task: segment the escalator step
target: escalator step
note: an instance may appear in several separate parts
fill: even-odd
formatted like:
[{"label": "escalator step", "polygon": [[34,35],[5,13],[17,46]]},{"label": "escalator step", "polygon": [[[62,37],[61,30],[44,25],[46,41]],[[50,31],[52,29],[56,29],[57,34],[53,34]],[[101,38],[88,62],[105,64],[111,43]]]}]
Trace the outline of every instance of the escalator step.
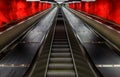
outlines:
[{"label": "escalator step", "polygon": [[53,63],[72,63],[72,58],[50,58],[50,62]]},{"label": "escalator step", "polygon": [[47,73],[47,77],[75,77],[75,73],[74,70],[49,70]]},{"label": "escalator step", "polygon": [[51,57],[57,57],[55,58],[60,57],[71,57],[71,54],[69,53],[51,53]]},{"label": "escalator step", "polygon": [[63,45],[67,45],[69,43],[67,41],[63,42],[62,42],[56,41],[58,42],[53,42],[54,45],[58,44],[61,45],[62,44]]},{"label": "escalator step", "polygon": [[69,70],[73,69],[73,64],[65,64],[67,63],[63,64],[64,63],[59,64],[55,63],[51,63],[50,65],[49,63],[49,70]]},{"label": "escalator step", "polygon": [[68,52],[71,50],[68,48],[52,48],[52,52],[65,52],[63,53]]},{"label": "escalator step", "polygon": [[68,45],[53,45],[52,47],[56,48],[54,47],[59,48],[65,48],[66,46],[66,48],[70,46]]},{"label": "escalator step", "polygon": [[66,39],[55,39],[52,41],[69,41]]}]

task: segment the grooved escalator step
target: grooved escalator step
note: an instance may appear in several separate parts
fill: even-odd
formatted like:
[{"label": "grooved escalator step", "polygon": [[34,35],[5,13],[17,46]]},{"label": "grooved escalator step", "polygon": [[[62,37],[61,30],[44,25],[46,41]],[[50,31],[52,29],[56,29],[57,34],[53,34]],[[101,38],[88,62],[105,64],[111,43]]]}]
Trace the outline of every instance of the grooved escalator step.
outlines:
[{"label": "grooved escalator step", "polygon": [[55,39],[52,41],[68,41],[67,38],[65,39]]},{"label": "grooved escalator step", "polygon": [[51,47],[56,48],[54,47],[59,48],[66,48],[70,46],[68,45],[54,45]]},{"label": "grooved escalator step", "polygon": [[57,57],[55,58],[60,57],[71,57],[71,54],[69,53],[51,53],[51,57]]},{"label": "grooved escalator step", "polygon": [[63,42],[56,41],[58,42],[53,41],[54,46],[55,45],[59,45],[57,44],[62,45],[68,45],[69,43],[67,41]]},{"label": "grooved escalator step", "polygon": [[71,63],[72,62],[72,58],[50,58],[50,63]]},{"label": "grooved escalator step", "polygon": [[74,70],[48,70],[47,75],[47,77],[75,77],[75,73]]},{"label": "grooved escalator step", "polygon": [[50,64],[49,65],[49,70],[69,70],[73,69],[73,64],[69,63],[69,64],[64,63],[66,64],[62,63],[57,64],[59,63],[52,63]]},{"label": "grooved escalator step", "polygon": [[52,48],[52,52],[65,52],[63,53],[68,52],[71,50],[68,48]]}]

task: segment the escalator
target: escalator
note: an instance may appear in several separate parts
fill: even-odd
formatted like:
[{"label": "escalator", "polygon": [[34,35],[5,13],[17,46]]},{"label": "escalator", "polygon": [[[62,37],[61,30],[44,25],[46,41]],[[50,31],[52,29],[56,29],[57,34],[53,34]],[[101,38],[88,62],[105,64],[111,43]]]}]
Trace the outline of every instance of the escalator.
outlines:
[{"label": "escalator", "polygon": [[[91,26],[90,24],[86,23],[87,19],[86,21],[82,20],[82,18],[77,16],[77,13],[79,16],[79,12],[74,13],[70,11],[67,7],[63,7],[63,10],[66,18],[72,29],[76,35],[77,38],[80,43],[82,49],[83,47],[83,51],[93,65],[94,66],[95,66],[98,71],[101,75],[103,77],[119,77],[120,73],[120,67],[119,69],[120,62],[120,58],[119,49],[118,51],[112,42],[108,42],[108,38],[104,37],[101,32],[100,32],[96,29]],[[100,28],[101,30],[103,29],[101,28]],[[96,26],[98,26],[97,24]],[[106,26],[105,24],[104,26]]]},{"label": "escalator", "polygon": [[100,76],[96,76],[95,72],[93,72],[93,68],[92,70],[86,58],[83,54],[79,46],[79,44],[76,39],[74,34],[72,33],[71,29],[68,28],[70,27],[66,22],[63,12],[61,8],[58,8],[58,12],[54,22],[46,40],[44,44],[42,50],[41,48],[37,58],[32,70],[28,76],[25,77],[98,77]]},{"label": "escalator", "polygon": [[57,20],[57,24],[55,28],[54,38],[53,38],[51,51],[50,53],[49,62],[48,66],[47,77],[75,77],[75,73],[73,61],[72,57],[69,43],[65,27],[64,25],[65,25],[63,20],[62,13],[59,13],[58,16]]},{"label": "escalator", "polygon": [[57,12],[57,8],[53,8],[52,10],[45,15],[35,22],[34,26],[33,24],[32,26],[26,34],[22,36],[14,43],[9,47],[5,49],[6,50],[2,52],[8,52],[4,57],[0,59],[0,77],[24,77],[24,76],[26,73],[30,68],[37,54],[40,47],[41,47],[42,43],[45,38],[46,35],[47,37],[48,32],[51,27],[52,24],[54,20],[54,18]]}]

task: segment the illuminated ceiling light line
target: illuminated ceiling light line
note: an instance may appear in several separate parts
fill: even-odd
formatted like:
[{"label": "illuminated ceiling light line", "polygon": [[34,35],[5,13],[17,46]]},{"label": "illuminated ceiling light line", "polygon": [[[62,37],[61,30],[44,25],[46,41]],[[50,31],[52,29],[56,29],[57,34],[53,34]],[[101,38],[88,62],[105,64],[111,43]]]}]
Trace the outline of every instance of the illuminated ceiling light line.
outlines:
[{"label": "illuminated ceiling light line", "polygon": [[120,64],[97,64],[96,67],[120,67]]},{"label": "illuminated ceiling light line", "polygon": [[29,67],[31,65],[29,64],[0,64],[0,67]]}]

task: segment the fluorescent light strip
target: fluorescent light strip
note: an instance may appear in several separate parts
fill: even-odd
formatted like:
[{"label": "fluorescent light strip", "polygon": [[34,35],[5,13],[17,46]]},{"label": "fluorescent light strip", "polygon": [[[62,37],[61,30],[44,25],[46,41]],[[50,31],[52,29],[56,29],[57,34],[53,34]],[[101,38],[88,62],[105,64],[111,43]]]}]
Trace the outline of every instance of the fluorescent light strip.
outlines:
[{"label": "fluorescent light strip", "polygon": [[119,33],[120,33],[120,31],[116,31]]},{"label": "fluorescent light strip", "polygon": [[30,64],[0,64],[0,67],[29,67]]},{"label": "fluorescent light strip", "polygon": [[120,64],[99,64],[97,65],[95,66],[97,67],[120,67]]},{"label": "fluorescent light strip", "polygon": [[1,35],[3,32],[0,32]]}]

